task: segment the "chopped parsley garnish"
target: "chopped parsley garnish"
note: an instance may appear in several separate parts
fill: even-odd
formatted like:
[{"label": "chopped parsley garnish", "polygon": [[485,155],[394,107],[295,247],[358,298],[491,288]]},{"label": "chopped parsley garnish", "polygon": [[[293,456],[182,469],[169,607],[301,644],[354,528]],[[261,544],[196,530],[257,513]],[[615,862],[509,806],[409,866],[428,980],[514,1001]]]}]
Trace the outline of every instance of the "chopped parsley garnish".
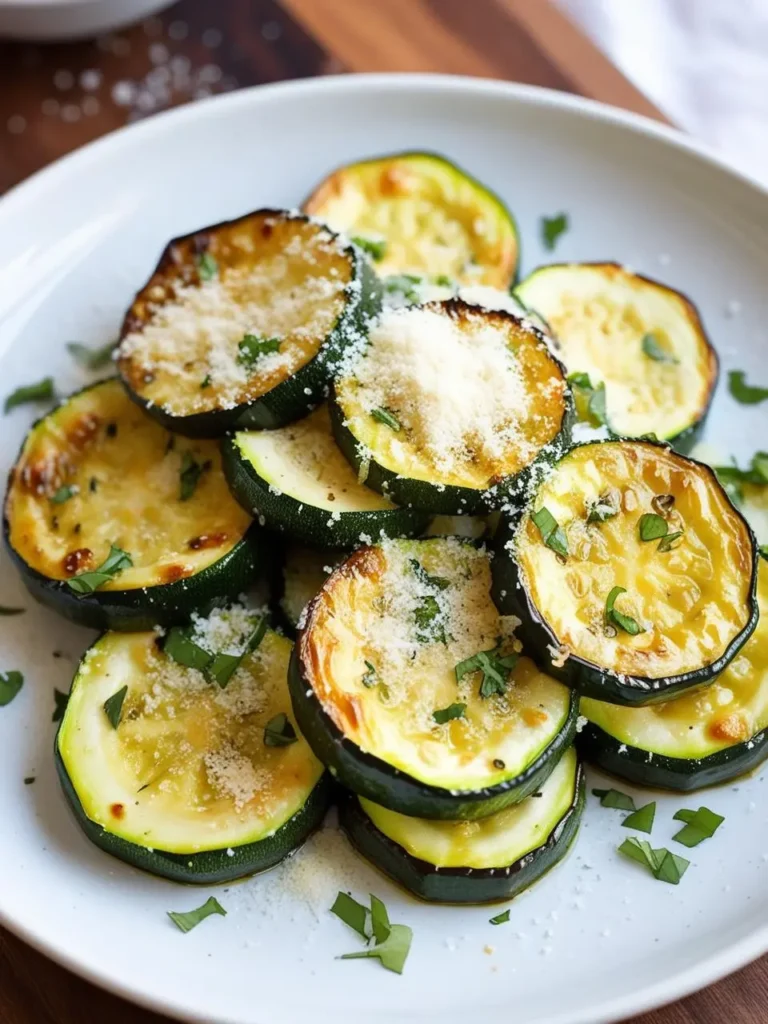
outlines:
[{"label": "chopped parsley garnish", "polygon": [[615,586],[610,592],[606,601],[605,612],[605,617],[606,623],[614,625],[631,635],[637,635],[645,632],[645,629],[639,625],[635,619],[620,612],[614,607],[616,599],[622,594],[626,592],[626,588]]},{"label": "chopped parsley garnish", "polygon": [[648,841],[630,837],[623,842],[618,848],[619,852],[647,868],[656,879],[673,884],[678,884],[691,862],[678,856],[664,848],[653,849]]},{"label": "chopped parsley garnish", "polygon": [[674,542],[683,536],[683,531],[675,531],[668,534],[661,539],[657,547],[658,552],[668,552],[674,548]]},{"label": "chopped parsley garnish", "polygon": [[29,785],[33,784],[36,780],[36,777],[32,776],[28,776],[30,777],[25,777],[23,780],[24,785]]},{"label": "chopped parsley garnish", "polygon": [[63,485],[56,490],[56,492],[50,497],[50,501],[55,504],[61,504],[71,499],[80,490],[75,486]]},{"label": "chopped parsley garnish", "polygon": [[500,925],[509,922],[510,918],[510,910],[509,908],[488,920],[491,925]]},{"label": "chopped parsley garnish", "polygon": [[744,494],[741,485],[745,483],[760,486],[768,485],[768,452],[758,451],[753,456],[749,468],[741,469],[736,465],[714,467],[716,474],[732,501],[738,504],[744,501]]},{"label": "chopped parsley garnish", "polygon": [[121,721],[123,705],[129,687],[125,685],[104,702],[103,707],[107,717],[115,731]]},{"label": "chopped parsley garnish", "polygon": [[202,281],[209,281],[215,278],[218,274],[219,269],[217,261],[210,252],[206,251],[198,255],[196,262],[199,276]]},{"label": "chopped parsley garnish", "polygon": [[204,671],[209,681],[216,682],[221,689],[225,689],[234,673],[240,666],[245,657],[257,649],[261,643],[267,630],[267,620],[264,616],[257,620],[256,625],[246,642],[240,654],[218,653],[213,656]]},{"label": "chopped parsley garnish", "polygon": [[22,688],[24,680],[23,674],[15,669],[4,673],[0,673],[0,707],[8,705],[18,694]]},{"label": "chopped parsley garnish", "polygon": [[601,523],[616,516],[619,510],[618,499],[615,494],[609,492],[600,496],[593,501],[587,504],[587,523]]},{"label": "chopped parsley garnish", "polygon": [[455,673],[458,684],[464,676],[472,672],[482,672],[482,679],[479,691],[480,698],[487,699],[495,694],[502,695],[507,691],[509,677],[517,662],[519,656],[515,653],[502,657],[497,656],[500,648],[496,648],[478,653],[462,661],[455,666]]},{"label": "chopped parsley garnish", "polygon": [[[758,552],[759,556],[767,560],[768,560],[768,545],[760,545],[758,548]],[[12,610],[11,614],[15,614],[17,612]],[[21,609],[17,611],[22,611]]]},{"label": "chopped parsley garnish", "polygon": [[367,670],[362,677],[362,682],[365,687],[370,688],[374,687],[378,680],[376,669],[371,662],[365,660],[365,664]]},{"label": "chopped parsley garnish", "polygon": [[656,335],[652,333],[646,333],[643,338],[641,344],[643,354],[654,361],[674,364],[678,364],[678,359],[672,354],[662,347]]},{"label": "chopped parsley garnish", "polygon": [[185,627],[173,627],[168,632],[163,643],[163,650],[165,654],[182,666],[195,669],[202,672],[207,669],[213,658],[212,654],[192,640]]},{"label": "chopped parsley garnish", "polygon": [[330,911],[367,941],[370,936],[366,926],[369,912],[368,908],[354,900],[349,894],[340,891]]},{"label": "chopped parsley garnish", "polygon": [[729,371],[729,389],[730,393],[739,403],[749,405],[758,404],[768,399],[768,388],[750,385],[746,383],[745,374],[743,371]]},{"label": "chopped parsley garnish", "polygon": [[96,370],[108,365],[112,360],[112,355],[115,348],[116,342],[112,341],[102,347],[90,348],[78,342],[71,342],[66,345],[67,349],[75,361],[82,367],[88,370]]},{"label": "chopped parsley garnish", "polygon": [[385,291],[390,294],[401,294],[407,302],[417,302],[421,299],[416,286],[423,284],[423,277],[410,274],[400,274],[398,275],[392,275],[386,278],[383,283]]},{"label": "chopped parsley garnish", "polygon": [[362,236],[355,236],[350,240],[368,255],[375,261],[378,262],[382,260],[386,254],[387,242],[383,239],[379,240],[367,238]]},{"label": "chopped parsley garnish", "polygon": [[568,230],[569,224],[569,219],[566,213],[562,212],[552,217],[541,216],[540,220],[542,241],[546,250],[553,251],[558,240],[563,233]]},{"label": "chopped parsley garnish", "polygon": [[436,597],[428,595],[421,598],[421,602],[414,612],[414,617],[416,624],[419,628],[418,638],[420,642],[429,642],[436,639],[443,644],[447,645],[447,636],[444,623],[439,621],[443,615],[442,610]]},{"label": "chopped parsley garnish", "polygon": [[182,456],[180,471],[180,476],[179,499],[183,501],[189,500],[193,495],[204,472],[210,467],[210,462],[199,463],[190,451],[185,451]]},{"label": "chopped parsley garnish", "polygon": [[578,418],[594,427],[602,426],[607,424],[606,398],[605,383],[601,382],[596,386],[592,385],[589,375],[581,371],[568,375],[568,382],[574,390],[574,396]]},{"label": "chopped parsley garnish", "polygon": [[370,414],[373,419],[387,426],[395,432],[401,431],[401,425],[398,419],[390,412],[385,408],[374,408]]},{"label": "chopped parsley garnish", "polygon": [[221,689],[225,689],[234,673],[246,656],[258,648],[266,632],[267,623],[265,618],[259,618],[255,623],[253,631],[244,643],[240,654],[219,653],[215,655],[192,640],[188,627],[173,627],[168,633],[163,643],[163,650],[165,654],[181,665],[202,672],[208,681],[217,683]]},{"label": "chopped parsley garnish", "polygon": [[432,715],[435,722],[439,725],[445,724],[452,720],[459,719],[464,717],[467,705],[464,703],[456,702],[443,709],[434,711]]},{"label": "chopped parsley garnish", "polygon": [[566,535],[551,513],[545,506],[531,515],[532,520],[539,530],[544,544],[550,548],[558,555],[564,559],[568,557],[568,545]]},{"label": "chopped parsley garnish", "polygon": [[280,351],[281,339],[276,337],[268,337],[246,334],[238,345],[238,354],[237,361],[249,369],[253,368],[262,356]]},{"label": "chopped parsley garnish", "polygon": [[211,897],[199,907],[188,912],[167,912],[169,917],[182,932],[187,933],[208,917],[214,915],[226,916],[227,913],[215,897]]},{"label": "chopped parsley garnish", "polygon": [[704,840],[711,838],[724,821],[724,817],[703,806],[696,810],[682,809],[675,813],[674,819],[685,822],[685,826],[673,836],[673,840],[689,848],[695,847]]},{"label": "chopped parsley garnish", "polygon": [[17,406],[31,402],[48,401],[54,399],[54,386],[52,377],[47,377],[37,383],[19,387],[6,398],[4,404],[4,413],[7,413]]},{"label": "chopped parsley garnish", "polygon": [[298,738],[295,729],[285,713],[281,712],[268,721],[264,730],[264,742],[266,746],[275,747],[284,747],[296,742]]},{"label": "chopped parsley garnish", "polygon": [[645,513],[640,518],[638,522],[640,539],[645,542],[653,541],[666,536],[668,532],[668,523],[663,517],[654,513]]},{"label": "chopped parsley garnish", "polygon": [[633,812],[626,818],[621,823],[623,827],[630,828],[651,834],[655,817],[656,807],[656,802],[650,802]]},{"label": "chopped parsley garnish", "polygon": [[23,614],[27,609],[16,607],[4,606],[0,605],[0,616],[13,616]]},{"label": "chopped parsley garnish", "polygon": [[199,388],[204,389],[208,388],[211,384],[211,374],[206,374],[202,381]]},{"label": "chopped parsley garnish", "polygon": [[52,715],[52,722],[59,722],[63,717],[67,707],[69,699],[69,693],[63,693],[55,688],[54,691],[55,709]]},{"label": "chopped parsley garnish", "polygon": [[447,275],[443,274],[439,274],[434,277],[434,284],[439,287],[452,288],[454,287],[454,282],[452,278]]},{"label": "chopped parsley garnish", "polygon": [[592,789],[593,795],[599,798],[603,807],[614,809],[636,811],[636,806],[634,800],[631,796],[621,791],[612,788],[610,789]]},{"label": "chopped parsley garnish", "polygon": [[112,543],[109,554],[105,560],[96,570],[79,574],[66,581],[68,586],[79,596],[86,595],[94,592],[125,569],[133,565],[131,556]]},{"label": "chopped parsley garnish", "polygon": [[360,952],[344,954],[339,959],[377,958],[383,967],[398,974],[402,974],[403,968],[410,950],[412,939],[412,929],[406,925],[394,924],[387,929],[387,937],[376,945]]},{"label": "chopped parsley garnish", "polygon": [[410,565],[418,579],[425,584],[436,588],[441,591],[446,590],[450,585],[450,580],[445,577],[429,574],[418,560],[414,559],[409,559]]}]

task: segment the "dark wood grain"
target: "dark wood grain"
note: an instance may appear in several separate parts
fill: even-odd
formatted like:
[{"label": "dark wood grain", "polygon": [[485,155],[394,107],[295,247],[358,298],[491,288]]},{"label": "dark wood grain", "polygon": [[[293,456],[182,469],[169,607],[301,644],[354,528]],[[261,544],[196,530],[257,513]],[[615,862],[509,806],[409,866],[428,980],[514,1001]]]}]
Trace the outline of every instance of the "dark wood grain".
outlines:
[{"label": "dark wood grain", "polygon": [[[99,41],[46,46],[0,43],[0,192],[62,155],[124,124],[197,97],[259,83],[345,71],[420,70],[496,77],[568,90],[663,120],[661,113],[547,0],[282,0],[182,0],[159,17]],[[163,1018],[134,1007],[87,984],[0,929],[0,1024],[162,1024]],[[768,959],[764,959],[724,981],[673,1006],[636,1018],[631,1024],[768,1024]]]}]

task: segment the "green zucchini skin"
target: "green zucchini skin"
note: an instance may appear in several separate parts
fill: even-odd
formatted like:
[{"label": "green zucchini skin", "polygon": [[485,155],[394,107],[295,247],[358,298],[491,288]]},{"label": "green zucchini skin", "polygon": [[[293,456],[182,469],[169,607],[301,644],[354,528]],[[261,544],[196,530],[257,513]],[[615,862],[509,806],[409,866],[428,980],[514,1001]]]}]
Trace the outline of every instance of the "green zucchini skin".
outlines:
[{"label": "green zucchini skin", "polygon": [[583,766],[578,764],[574,799],[571,806],[543,844],[509,866],[490,869],[438,867],[412,855],[379,830],[365,813],[354,795],[346,791],[339,800],[339,819],[341,828],[357,851],[410,893],[427,902],[459,904],[477,904],[497,902],[513,898],[528,888],[564,858],[576,837],[585,805],[585,775]]},{"label": "green zucchini skin", "polygon": [[423,510],[432,515],[477,515],[498,509],[511,500],[519,500],[519,496],[525,494],[530,483],[547,463],[560,457],[569,448],[575,413],[571,390],[565,392],[565,411],[558,434],[532,462],[519,473],[485,490],[459,486],[437,485],[428,481],[405,478],[378,463],[373,458],[367,459],[361,452],[358,440],[344,422],[344,416],[332,388],[330,406],[331,421],[334,437],[339,448],[356,471],[360,472],[363,461],[367,462],[365,484],[403,507]]},{"label": "green zucchini skin", "polygon": [[723,783],[752,771],[768,758],[768,729],[759,732],[749,740],[723,749],[700,759],[688,758],[676,758],[624,744],[593,723],[589,723],[576,738],[579,751],[586,760],[609,773],[637,785],[683,792],[692,791]]},{"label": "green zucchini skin", "polygon": [[216,607],[227,603],[248,589],[257,577],[268,575],[272,572],[272,544],[266,533],[256,524],[252,524],[238,543],[224,556],[195,575],[166,584],[126,590],[107,590],[79,596],[67,586],[66,581],[51,579],[31,568],[10,545],[8,520],[4,516],[3,531],[6,549],[17,568],[27,589],[34,599],[75,624],[102,631],[109,630],[132,632],[184,624],[193,611],[205,615]]},{"label": "green zucchini skin", "polygon": [[77,822],[88,839],[103,851],[132,866],[178,883],[209,885],[225,883],[269,869],[296,851],[322,823],[331,801],[332,781],[326,773],[322,775],[302,808],[272,835],[253,843],[233,847],[233,856],[223,849],[190,854],[173,854],[140,846],[112,834],[86,816],[55,743],[55,763],[61,785]]},{"label": "green zucchini skin", "polygon": [[[219,409],[182,416],[172,414],[138,394],[121,374],[127,392],[136,403],[170,431],[192,438],[216,438],[238,429],[271,429],[283,426],[303,416],[324,399],[340,358],[348,344],[367,331],[369,322],[380,311],[382,290],[381,283],[365,255],[350,242],[343,248],[354,269],[350,283],[347,303],[315,356],[295,373],[258,398],[230,409]],[[190,240],[204,251],[210,234],[220,229],[231,227],[258,214],[287,215],[283,210],[265,208],[231,221],[224,221],[189,235],[172,239],[162,253],[157,269],[172,263],[174,246],[183,241]],[[132,329],[130,309],[124,320],[120,335],[121,341]],[[310,221],[309,216],[293,213],[291,219]]]},{"label": "green zucchini skin", "polygon": [[519,775],[500,784],[473,791],[453,791],[421,782],[377,757],[363,751],[342,733],[324,710],[310,683],[304,676],[297,652],[301,645],[301,629],[292,654],[288,676],[288,685],[295,717],[301,731],[316,755],[343,786],[385,807],[413,817],[449,820],[470,820],[486,817],[524,799],[536,790],[550,774],[575,737],[578,714],[578,699],[573,693],[566,723],[547,748]]},{"label": "green zucchini skin", "polygon": [[377,542],[382,536],[394,538],[416,536],[425,529],[430,515],[411,508],[401,508],[351,512],[341,512],[339,520],[333,520],[329,510],[303,503],[288,494],[275,492],[249,461],[241,457],[234,439],[230,437],[222,440],[222,461],[225,477],[232,493],[242,507],[270,529],[313,547],[349,549],[360,545],[362,533]]},{"label": "green zucchini skin", "polygon": [[[734,638],[720,657],[705,667],[662,679],[647,679],[637,676],[619,676],[574,654],[570,655],[561,667],[554,666],[548,648],[558,648],[557,638],[530,598],[518,566],[507,545],[513,546],[526,509],[518,508],[515,512],[503,515],[494,539],[494,557],[491,562],[493,600],[503,615],[513,614],[521,619],[521,626],[515,631],[525,651],[544,671],[584,696],[625,706],[638,707],[671,699],[691,689],[709,683],[724,670],[747,642],[757,626],[759,612],[756,594],[757,584],[757,542],[744,517],[735,509],[746,525],[751,540],[753,556],[749,595],[749,617],[743,630]],[[699,468],[717,480],[713,470],[704,463],[690,459]],[[670,448],[669,442],[655,442],[644,439],[643,443],[666,449]],[[528,507],[537,499],[533,493]],[[631,437],[618,440],[635,441]],[[583,445],[574,445],[570,452]],[[606,443],[617,440],[610,437]]]}]

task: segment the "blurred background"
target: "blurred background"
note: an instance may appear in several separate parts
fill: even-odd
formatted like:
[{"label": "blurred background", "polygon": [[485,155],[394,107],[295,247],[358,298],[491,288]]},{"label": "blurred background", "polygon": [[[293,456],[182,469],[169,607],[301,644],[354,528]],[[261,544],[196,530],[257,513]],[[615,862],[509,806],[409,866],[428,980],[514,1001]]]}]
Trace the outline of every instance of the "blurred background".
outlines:
[{"label": "blurred background", "polygon": [[488,76],[565,89],[671,122],[711,145],[738,168],[768,183],[768,0],[281,0],[184,0],[171,4],[157,0],[0,0],[0,192],[50,161],[110,130],[170,107],[257,83],[351,71],[424,70]]}]

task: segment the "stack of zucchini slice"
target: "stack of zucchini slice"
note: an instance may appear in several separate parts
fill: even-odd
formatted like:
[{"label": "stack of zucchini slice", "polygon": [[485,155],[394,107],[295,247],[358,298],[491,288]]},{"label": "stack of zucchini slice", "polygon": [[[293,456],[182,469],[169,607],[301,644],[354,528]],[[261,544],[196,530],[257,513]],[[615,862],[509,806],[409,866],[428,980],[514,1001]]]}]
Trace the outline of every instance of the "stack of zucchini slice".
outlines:
[{"label": "stack of zucchini slice", "polygon": [[[335,792],[341,827],[359,852],[409,891],[430,902],[481,903],[514,897],[565,856],[577,833],[586,791],[581,756],[635,783],[685,790],[745,772],[768,755],[768,569],[758,561],[755,538],[710,468],[683,456],[704,422],[717,378],[718,362],[694,306],[678,292],[612,263],[544,266],[516,287],[520,243],[514,218],[491,191],[441,156],[406,152],[343,166],[315,187],[302,213],[266,209],[172,240],[126,314],[115,355],[118,376],[80,390],[32,427],[12,471],[4,508],[5,542],[32,595],[61,615],[104,631],[82,658],[57,737],[55,757],[64,790],[88,839],[125,862],[178,882],[218,883],[266,869],[294,851],[321,822]],[[576,416],[610,436],[572,445]],[[268,587],[271,611],[246,594]]]}]

